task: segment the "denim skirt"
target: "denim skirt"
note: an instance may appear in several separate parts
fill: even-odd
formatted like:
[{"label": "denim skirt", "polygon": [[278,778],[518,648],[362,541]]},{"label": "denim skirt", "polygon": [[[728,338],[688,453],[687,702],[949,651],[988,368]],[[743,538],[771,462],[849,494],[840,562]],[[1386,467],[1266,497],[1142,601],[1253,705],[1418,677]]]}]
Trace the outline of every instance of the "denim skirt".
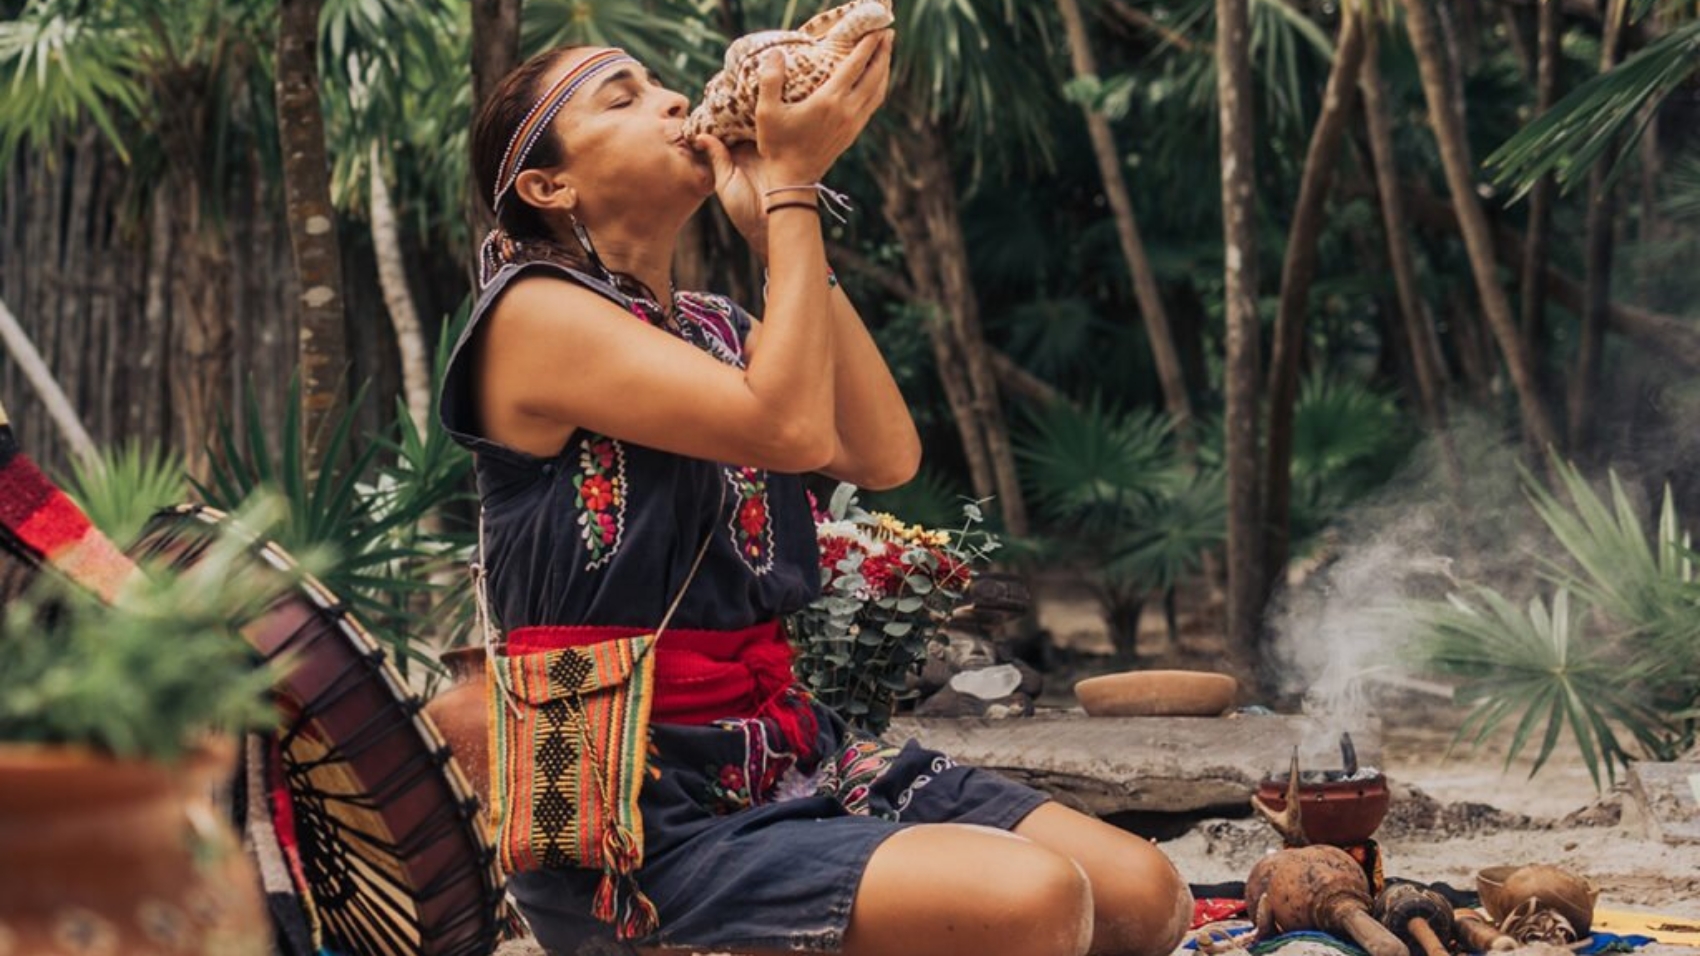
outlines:
[{"label": "denim skirt", "polygon": [[[659,929],[630,945],[708,950],[840,951],[861,877],[870,857],[885,838],[909,825],[950,822],[1011,829],[1048,798],[1043,793],[983,769],[956,765],[948,756],[908,741],[899,746],[847,726],[831,709],[811,701],[819,726],[818,758],[799,761],[780,746],[772,724],[760,719],[729,720],[707,725],[652,724],[648,774],[640,794],[645,857],[636,882],[659,911]],[[631,952],[629,946],[615,941],[613,927],[590,916],[600,871],[572,869],[513,873],[507,889],[540,944],[555,956],[598,956]]]}]

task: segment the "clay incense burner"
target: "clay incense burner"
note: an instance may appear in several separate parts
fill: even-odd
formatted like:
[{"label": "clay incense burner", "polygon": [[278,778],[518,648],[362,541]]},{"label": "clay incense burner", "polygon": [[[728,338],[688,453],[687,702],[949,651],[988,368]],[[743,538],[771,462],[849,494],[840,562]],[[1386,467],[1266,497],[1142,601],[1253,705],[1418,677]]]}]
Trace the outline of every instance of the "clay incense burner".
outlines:
[{"label": "clay incense burner", "polygon": [[1271,823],[1290,847],[1317,844],[1351,846],[1366,843],[1386,816],[1391,797],[1385,776],[1377,771],[1360,769],[1348,735],[1342,735],[1343,770],[1300,771],[1296,749],[1288,777],[1271,776],[1262,780],[1252,802],[1254,809]]}]

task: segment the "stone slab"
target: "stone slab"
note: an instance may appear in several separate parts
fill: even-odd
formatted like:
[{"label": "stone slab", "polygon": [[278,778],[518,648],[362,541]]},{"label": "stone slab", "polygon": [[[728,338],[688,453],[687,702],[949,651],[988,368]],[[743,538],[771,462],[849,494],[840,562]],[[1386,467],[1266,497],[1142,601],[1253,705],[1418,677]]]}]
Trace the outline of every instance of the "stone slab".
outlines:
[{"label": "stone slab", "polygon": [[1670,844],[1700,844],[1700,762],[1692,761],[1671,762],[1635,762],[1630,768],[1632,791],[1652,837]]},{"label": "stone slab", "polygon": [[[1340,768],[1339,726],[1300,715],[1237,715],[1208,718],[1152,717],[1089,717],[1079,710],[1000,720],[904,717],[894,721],[884,736],[893,742],[912,738],[963,763],[989,768],[1052,794],[1060,802],[1100,817],[1123,812],[1191,812],[1245,807],[1263,777],[1272,772],[1285,773],[1294,748],[1299,746],[1302,767],[1315,770]],[[1372,721],[1349,727],[1361,767],[1381,766],[1380,725]]]}]

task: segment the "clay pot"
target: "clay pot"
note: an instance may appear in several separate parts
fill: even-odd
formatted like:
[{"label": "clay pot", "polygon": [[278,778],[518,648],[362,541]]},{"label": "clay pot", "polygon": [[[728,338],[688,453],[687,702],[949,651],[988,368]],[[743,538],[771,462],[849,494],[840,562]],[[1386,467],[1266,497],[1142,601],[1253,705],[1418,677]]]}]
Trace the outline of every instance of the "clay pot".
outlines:
[{"label": "clay pot", "polygon": [[1077,699],[1088,714],[1094,716],[1217,716],[1232,706],[1238,691],[1237,681],[1229,675],[1206,672],[1178,670],[1127,671],[1078,681],[1074,688]]},{"label": "clay pot", "polygon": [[489,807],[488,688],[486,681],[486,653],[483,647],[466,647],[443,652],[439,658],[449,671],[451,685],[425,704],[424,712],[438,729],[487,812]]},{"label": "clay pot", "polygon": [[[1339,846],[1350,846],[1365,843],[1381,824],[1389,808],[1390,793],[1384,776],[1377,775],[1359,780],[1300,783],[1299,795],[1302,828],[1305,836],[1312,843]],[[1274,812],[1279,813],[1286,809],[1286,791],[1290,781],[1282,777],[1270,777],[1261,781],[1256,796]]]},{"label": "clay pot", "polygon": [[1580,938],[1589,935],[1598,890],[1587,880],[1559,867],[1539,864],[1524,866],[1498,866],[1486,868],[1478,872],[1476,882],[1483,907],[1497,924],[1532,897],[1538,899],[1542,908],[1550,908],[1566,919]]},{"label": "clay pot", "polygon": [[0,929],[0,953],[40,956],[113,956],[148,953],[190,953],[229,956],[270,956],[271,935],[258,874],[211,797],[214,786],[233,774],[236,764],[234,743],[223,741],[203,747],[175,764],[112,758],[82,747],[0,744]]}]

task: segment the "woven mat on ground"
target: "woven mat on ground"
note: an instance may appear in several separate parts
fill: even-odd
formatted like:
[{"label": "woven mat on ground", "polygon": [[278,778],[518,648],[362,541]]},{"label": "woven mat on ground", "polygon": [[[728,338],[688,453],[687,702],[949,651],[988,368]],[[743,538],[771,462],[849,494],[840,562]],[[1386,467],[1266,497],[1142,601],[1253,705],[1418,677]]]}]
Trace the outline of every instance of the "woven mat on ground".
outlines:
[{"label": "woven mat on ground", "polygon": [[1660,943],[1700,948],[1700,920],[1666,916],[1657,914],[1606,909],[1596,909],[1593,922],[1593,928],[1616,934],[1645,936]]}]

